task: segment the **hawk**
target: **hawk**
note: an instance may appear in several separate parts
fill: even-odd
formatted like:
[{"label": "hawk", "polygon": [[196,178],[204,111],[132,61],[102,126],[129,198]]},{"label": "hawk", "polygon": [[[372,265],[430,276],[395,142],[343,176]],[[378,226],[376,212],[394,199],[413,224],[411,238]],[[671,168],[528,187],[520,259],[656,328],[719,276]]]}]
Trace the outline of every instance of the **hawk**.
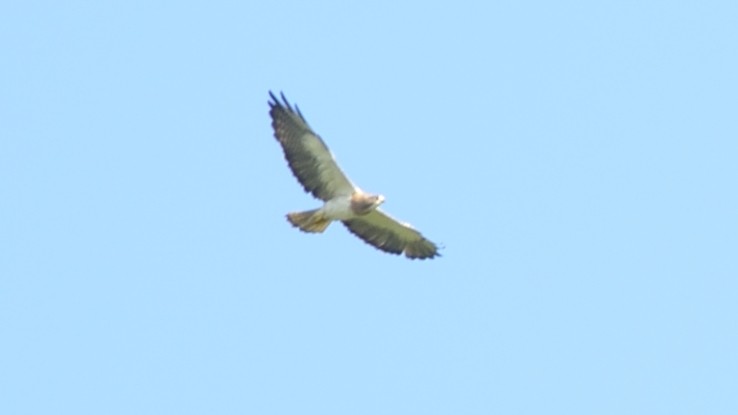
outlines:
[{"label": "hawk", "polygon": [[286,160],[294,175],[306,191],[324,202],[322,207],[308,211],[287,213],[287,220],[301,231],[311,233],[321,233],[334,221],[341,221],[349,231],[367,243],[382,251],[397,255],[402,254],[411,259],[427,259],[439,256],[438,247],[407,223],[399,222],[378,208],[385,200],[384,196],[365,192],[351,182],[338,165],[332,154],[322,139],[310,128],[297,106],[293,108],[282,93],[281,101],[270,91],[270,114],[275,137],[281,145]]}]

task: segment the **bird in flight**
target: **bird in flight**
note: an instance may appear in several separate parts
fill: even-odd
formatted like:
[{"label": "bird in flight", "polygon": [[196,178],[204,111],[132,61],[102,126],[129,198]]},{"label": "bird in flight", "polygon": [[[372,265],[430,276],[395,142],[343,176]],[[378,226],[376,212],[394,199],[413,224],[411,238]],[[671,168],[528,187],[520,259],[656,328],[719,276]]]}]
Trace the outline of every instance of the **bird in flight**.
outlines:
[{"label": "bird in flight", "polygon": [[439,256],[438,247],[407,223],[401,223],[378,208],[385,200],[384,196],[365,192],[351,182],[339,166],[325,143],[309,126],[297,106],[293,107],[281,93],[281,101],[270,91],[270,114],[275,137],[282,147],[285,158],[294,175],[306,191],[324,202],[322,207],[308,211],[288,213],[287,220],[301,231],[311,233],[323,233],[333,220],[342,222],[349,231],[367,243],[382,251],[397,255],[402,254],[411,259],[427,259]]}]

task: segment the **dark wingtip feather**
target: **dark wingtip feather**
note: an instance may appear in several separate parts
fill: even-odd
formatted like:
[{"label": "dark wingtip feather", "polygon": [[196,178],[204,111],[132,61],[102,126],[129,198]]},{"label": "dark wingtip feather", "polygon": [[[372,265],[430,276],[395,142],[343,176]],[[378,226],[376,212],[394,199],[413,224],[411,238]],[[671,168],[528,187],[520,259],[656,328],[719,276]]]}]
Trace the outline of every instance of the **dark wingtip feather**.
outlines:
[{"label": "dark wingtip feather", "polygon": [[276,108],[274,107],[285,109],[294,114],[297,114],[303,122],[307,123],[307,122],[304,116],[301,112],[298,106],[295,103],[294,108],[291,103],[287,100],[283,92],[280,91],[281,100],[275,96],[275,95],[270,89],[269,93],[271,100],[269,104],[271,108]]},{"label": "dark wingtip feather", "polygon": [[288,100],[286,98],[283,92],[280,92],[280,95],[284,104],[289,110],[289,111],[294,113],[295,112],[292,107]]},{"label": "dark wingtip feather", "polygon": [[270,107],[274,108],[276,106],[280,106],[280,104],[277,98],[271,90],[270,89],[269,94],[271,98],[271,102],[270,100],[269,103]]},{"label": "dark wingtip feather", "polygon": [[308,122],[305,119],[305,118],[301,112],[297,104],[295,104],[295,108],[297,112],[297,113],[301,119],[305,122]]}]

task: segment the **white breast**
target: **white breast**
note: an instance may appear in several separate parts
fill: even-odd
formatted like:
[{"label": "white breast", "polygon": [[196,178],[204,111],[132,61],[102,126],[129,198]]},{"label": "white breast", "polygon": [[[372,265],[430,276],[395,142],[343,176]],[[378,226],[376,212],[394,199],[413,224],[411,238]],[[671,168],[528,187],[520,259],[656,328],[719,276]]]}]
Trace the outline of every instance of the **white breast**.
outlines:
[{"label": "white breast", "polygon": [[339,196],[324,203],[324,204],[321,210],[325,216],[333,220],[345,220],[350,219],[355,216],[350,207],[350,196]]}]

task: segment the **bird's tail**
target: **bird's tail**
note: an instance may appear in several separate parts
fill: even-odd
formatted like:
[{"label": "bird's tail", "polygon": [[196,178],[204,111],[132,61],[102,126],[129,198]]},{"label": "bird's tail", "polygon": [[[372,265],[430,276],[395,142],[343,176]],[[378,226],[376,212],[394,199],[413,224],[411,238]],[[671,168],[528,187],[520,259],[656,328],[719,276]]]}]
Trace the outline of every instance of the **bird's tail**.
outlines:
[{"label": "bird's tail", "polygon": [[330,224],[332,220],[325,218],[320,209],[308,210],[310,211],[288,213],[287,216],[288,221],[294,226],[305,232],[312,233],[322,233]]}]

